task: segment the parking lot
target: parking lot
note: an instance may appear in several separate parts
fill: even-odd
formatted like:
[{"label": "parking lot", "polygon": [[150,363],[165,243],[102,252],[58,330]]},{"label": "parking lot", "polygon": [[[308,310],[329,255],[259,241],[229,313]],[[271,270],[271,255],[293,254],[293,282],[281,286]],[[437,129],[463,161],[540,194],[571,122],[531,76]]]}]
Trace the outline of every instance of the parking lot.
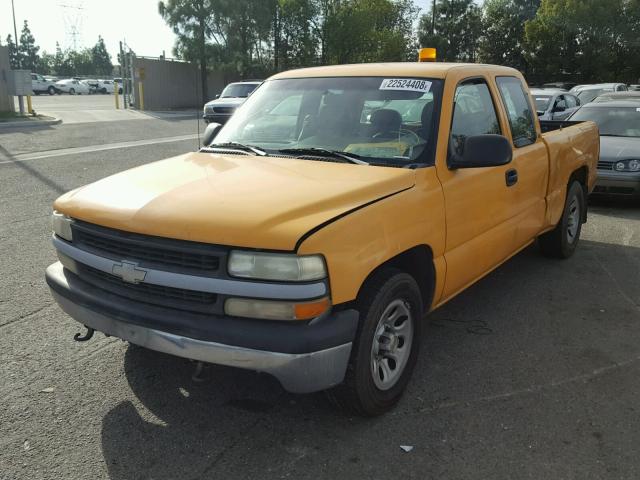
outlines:
[{"label": "parking lot", "polygon": [[269,376],[212,366],[205,369],[203,382],[193,381],[194,363],[131,346],[117,339],[98,336],[84,345],[71,340],[80,327],[54,304],[44,280],[44,269],[55,260],[49,222],[52,201],[61,193],[122,170],[197,149],[196,112],[156,114],[113,110],[113,95],[34,97],[35,110],[64,119],[62,125],[18,131],[0,130],[1,263],[0,270],[0,479],[174,479],[178,478],[303,479],[367,478],[524,479],[638,479],[640,470],[640,204],[594,198],[578,252],[568,261],[547,260],[533,245],[431,315],[423,334],[420,358],[406,395],[394,411],[377,419],[352,418],[332,408],[321,394],[298,396],[288,394]]}]

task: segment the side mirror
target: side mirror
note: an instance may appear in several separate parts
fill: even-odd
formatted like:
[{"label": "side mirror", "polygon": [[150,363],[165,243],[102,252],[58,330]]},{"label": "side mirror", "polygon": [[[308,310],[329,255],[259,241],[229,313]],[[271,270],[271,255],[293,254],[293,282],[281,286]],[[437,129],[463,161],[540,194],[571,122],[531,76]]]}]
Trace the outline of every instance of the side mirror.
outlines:
[{"label": "side mirror", "polygon": [[505,165],[511,162],[513,153],[512,148],[507,138],[501,135],[491,134],[486,134],[467,137],[464,142],[464,146],[462,155],[452,154],[448,162],[451,169],[466,168],[479,168]]},{"label": "side mirror", "polygon": [[221,129],[223,125],[216,123],[210,123],[206,128],[204,133],[202,142],[204,147],[209,146],[213,141]]},{"label": "side mirror", "polygon": [[217,99],[220,97],[220,94],[216,94],[214,98]]}]

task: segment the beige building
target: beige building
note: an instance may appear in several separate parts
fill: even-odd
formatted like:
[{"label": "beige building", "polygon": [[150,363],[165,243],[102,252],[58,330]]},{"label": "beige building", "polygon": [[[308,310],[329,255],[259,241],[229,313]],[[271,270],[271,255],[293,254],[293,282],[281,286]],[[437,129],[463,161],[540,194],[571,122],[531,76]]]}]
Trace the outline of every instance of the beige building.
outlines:
[{"label": "beige building", "polygon": [[0,46],[0,112],[7,112],[5,111],[14,112],[14,106],[13,97],[9,95],[9,75],[10,67],[8,50],[8,46]]}]

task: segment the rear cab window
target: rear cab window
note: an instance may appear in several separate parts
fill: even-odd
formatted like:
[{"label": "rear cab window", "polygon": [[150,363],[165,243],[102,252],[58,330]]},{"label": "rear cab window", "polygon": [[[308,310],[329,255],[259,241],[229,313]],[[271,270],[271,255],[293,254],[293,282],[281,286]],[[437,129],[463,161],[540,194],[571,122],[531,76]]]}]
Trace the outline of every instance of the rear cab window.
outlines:
[{"label": "rear cab window", "polygon": [[518,148],[522,147],[535,143],[537,136],[531,105],[523,87],[522,83],[517,77],[496,77],[496,81],[507,115],[514,146]]},{"label": "rear cab window", "polygon": [[501,134],[500,126],[494,103],[488,86],[485,80],[481,78],[476,78],[461,82],[456,89],[454,97],[454,106],[449,143],[449,155],[462,158],[466,138],[471,136],[487,134]]}]

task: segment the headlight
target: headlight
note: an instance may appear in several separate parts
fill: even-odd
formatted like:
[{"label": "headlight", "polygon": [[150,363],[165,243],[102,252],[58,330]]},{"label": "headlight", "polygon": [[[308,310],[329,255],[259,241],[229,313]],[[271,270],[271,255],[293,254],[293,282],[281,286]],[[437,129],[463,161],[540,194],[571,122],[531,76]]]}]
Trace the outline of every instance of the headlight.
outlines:
[{"label": "headlight", "polygon": [[230,275],[236,277],[266,280],[289,281],[311,281],[325,278],[327,274],[323,257],[319,255],[299,256],[292,254],[287,254],[241,251],[232,251],[228,263],[228,271]]},{"label": "headlight", "polygon": [[623,171],[640,172],[640,160],[636,159],[631,159],[633,160],[628,160],[620,161],[614,164],[614,169],[621,172]]},{"label": "headlight", "polygon": [[51,218],[52,228],[53,232],[58,236],[68,241],[72,241],[72,231],[71,227],[72,221],[70,217],[66,215],[56,211],[54,211]]},{"label": "headlight", "polygon": [[231,316],[271,320],[306,320],[317,317],[326,311],[330,306],[330,302],[328,298],[324,298],[308,302],[293,302],[264,300],[241,298],[230,298],[226,300],[224,309],[226,314]]}]

